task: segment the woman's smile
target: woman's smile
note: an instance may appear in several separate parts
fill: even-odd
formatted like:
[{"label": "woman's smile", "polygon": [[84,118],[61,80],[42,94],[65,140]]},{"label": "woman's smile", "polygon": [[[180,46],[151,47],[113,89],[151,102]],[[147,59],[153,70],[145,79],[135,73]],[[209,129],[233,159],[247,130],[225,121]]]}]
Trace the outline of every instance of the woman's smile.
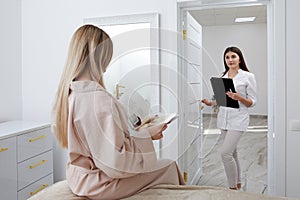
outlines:
[{"label": "woman's smile", "polygon": [[240,58],[239,58],[238,54],[237,54],[233,52],[230,51],[226,53],[225,58],[226,63],[228,67],[233,68],[238,67],[240,62]]}]

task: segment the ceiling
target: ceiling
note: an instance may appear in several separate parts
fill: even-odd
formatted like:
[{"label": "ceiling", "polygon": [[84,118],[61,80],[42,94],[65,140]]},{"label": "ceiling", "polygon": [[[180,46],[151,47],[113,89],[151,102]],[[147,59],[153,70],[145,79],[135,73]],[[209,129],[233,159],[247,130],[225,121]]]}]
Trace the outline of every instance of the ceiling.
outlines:
[{"label": "ceiling", "polygon": [[[263,5],[259,6],[246,6],[242,7],[226,8],[210,9],[189,11],[194,18],[203,26],[218,26],[229,25],[248,24],[267,23],[267,7]],[[234,21],[236,17],[256,17],[256,19],[252,22],[248,22],[238,23],[234,22]]]}]

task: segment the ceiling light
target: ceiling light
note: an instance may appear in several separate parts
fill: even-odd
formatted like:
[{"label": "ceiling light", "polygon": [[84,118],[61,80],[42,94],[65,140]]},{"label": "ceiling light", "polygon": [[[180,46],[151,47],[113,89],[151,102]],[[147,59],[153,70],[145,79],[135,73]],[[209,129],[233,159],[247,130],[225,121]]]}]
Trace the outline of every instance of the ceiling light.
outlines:
[{"label": "ceiling light", "polygon": [[249,22],[254,21],[256,17],[245,17],[241,18],[235,18],[235,22]]}]

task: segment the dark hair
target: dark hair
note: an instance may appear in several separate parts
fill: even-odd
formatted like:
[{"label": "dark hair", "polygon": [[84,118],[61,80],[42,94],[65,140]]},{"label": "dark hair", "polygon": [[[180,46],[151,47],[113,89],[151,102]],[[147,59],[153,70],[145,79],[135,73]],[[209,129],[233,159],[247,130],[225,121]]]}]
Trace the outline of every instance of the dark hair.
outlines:
[{"label": "dark hair", "polygon": [[246,65],[243,55],[240,49],[236,47],[227,47],[225,51],[223,57],[224,64],[225,68],[225,70],[222,76],[223,76],[228,72],[229,68],[226,63],[225,59],[225,55],[229,52],[233,52],[237,54],[238,54],[238,55],[240,59],[240,63],[239,65],[240,69],[245,70],[243,71],[248,71],[249,73],[249,70]]}]

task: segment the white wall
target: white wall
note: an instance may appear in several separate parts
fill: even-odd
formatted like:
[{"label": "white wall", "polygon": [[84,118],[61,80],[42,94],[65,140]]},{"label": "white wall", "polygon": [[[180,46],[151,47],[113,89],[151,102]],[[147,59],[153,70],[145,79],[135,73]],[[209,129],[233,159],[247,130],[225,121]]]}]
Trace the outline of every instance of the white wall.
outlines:
[{"label": "white wall", "polygon": [[[164,0],[143,1],[135,0],[121,1],[113,0],[109,1],[99,0],[66,0],[62,1],[56,0],[27,0],[22,2],[22,33],[21,31],[20,12],[21,0],[0,0],[0,7],[1,42],[0,49],[1,62],[0,84],[1,94],[0,111],[0,120],[19,119],[22,113],[21,102],[21,79],[23,86],[23,118],[33,120],[49,120],[49,115],[51,104],[65,59],[68,43],[73,32],[82,22],[83,18],[88,17],[151,12],[157,12],[161,14],[161,26],[166,29],[176,30],[176,13],[177,9],[175,0]],[[294,119],[300,119],[300,110],[299,103],[300,95],[297,84],[299,75],[298,56],[300,49],[299,39],[300,31],[298,24],[300,2],[296,0],[286,0],[287,4],[286,35],[287,49],[286,54],[287,84],[286,93],[282,93],[286,100],[287,104],[282,106],[287,108],[287,123]],[[286,196],[300,197],[299,186],[300,174],[299,176],[300,163],[299,156],[300,132],[288,129],[279,134],[285,135],[287,139],[286,156],[286,189]],[[171,56],[163,55],[162,63],[169,66],[176,66],[176,61]],[[164,37],[161,44],[176,49],[176,44],[169,37]],[[165,81],[176,83],[164,70],[163,75]],[[23,59],[22,66],[23,74],[21,78],[20,64],[22,60],[21,55],[21,41],[20,36],[22,36],[22,55]],[[163,96],[162,102],[166,104],[169,100]],[[62,177],[63,173],[56,175],[56,180]],[[276,117],[283,113],[275,113]],[[61,163],[62,169],[65,163]]]},{"label": "white wall", "polygon": [[[49,121],[50,110],[54,95],[57,88],[62,69],[64,65],[68,46],[72,34],[83,22],[84,18],[111,16],[118,15],[125,15],[143,13],[151,13],[156,12],[161,14],[160,22],[163,29],[167,29],[176,30],[177,26],[176,14],[177,10],[176,0],[154,0],[150,1],[130,0],[124,1],[112,0],[108,1],[104,0],[46,0],[42,1],[38,0],[25,0],[22,5],[22,25],[23,47],[22,51],[23,59],[22,65],[23,71],[22,78],[23,76],[23,120],[32,120]],[[64,178],[64,170],[66,157],[57,144],[54,157],[55,165],[55,181]],[[171,58],[164,54],[161,59],[162,63],[176,70],[177,68],[176,64],[177,60]],[[162,40],[161,45],[167,48],[177,48],[173,41],[167,40]],[[168,100],[169,97],[162,95],[162,102],[166,105],[166,109],[172,109]],[[177,78],[169,78],[168,73],[162,72],[163,76],[165,77],[164,82],[167,84]],[[170,156],[177,155],[175,150],[170,151]],[[176,126],[174,125],[169,129],[174,130]],[[176,141],[172,144],[177,145]],[[177,149],[175,145],[174,149]]]},{"label": "white wall", "polygon": [[0,25],[1,29],[0,46],[0,89],[1,93],[0,104],[0,121],[16,120],[21,119],[22,115],[22,100],[21,83],[22,79],[21,56],[21,40],[22,36],[21,27],[21,0],[0,0]]},{"label": "white wall", "polygon": [[300,33],[299,19],[300,15],[299,13],[300,1],[296,0],[286,0],[286,38],[286,55],[287,75],[286,73],[287,83],[286,94],[281,94],[286,96],[287,121],[286,144],[287,145],[286,154],[287,155],[286,162],[286,192],[287,196],[297,197],[300,198],[300,187],[299,185],[300,175],[299,171],[300,167],[299,151],[300,153],[300,136],[299,125],[298,127],[298,131],[292,130],[289,128],[289,124],[294,120],[300,120],[300,108],[299,103],[300,95],[299,88],[300,90],[299,81],[300,68],[299,63],[300,41],[299,37]]},{"label": "white wall", "polygon": [[[223,71],[225,70],[223,62],[223,54],[225,49],[229,46],[237,46],[242,50],[246,63],[250,71],[255,74],[257,83],[257,96],[258,100],[256,106],[250,109],[250,114],[261,115],[267,115],[267,102],[268,98],[267,83],[267,28],[266,24],[246,24],[242,25],[220,26],[209,26],[203,27],[203,75],[204,85],[203,98],[211,98],[213,93],[209,79],[213,76],[220,76]],[[212,112],[210,107],[206,107],[204,110],[205,113],[210,113]]]}]

